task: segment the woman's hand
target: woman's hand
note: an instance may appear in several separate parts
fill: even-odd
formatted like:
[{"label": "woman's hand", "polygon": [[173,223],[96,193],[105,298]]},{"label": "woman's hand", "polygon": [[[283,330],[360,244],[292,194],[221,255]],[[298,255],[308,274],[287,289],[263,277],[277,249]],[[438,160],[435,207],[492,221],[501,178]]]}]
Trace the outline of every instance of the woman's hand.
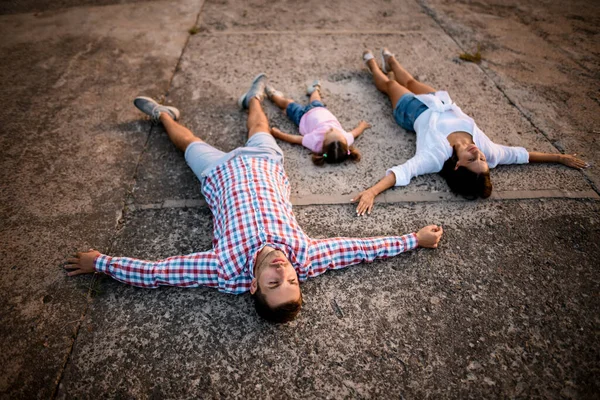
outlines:
[{"label": "woman's hand", "polygon": [[95,272],[94,263],[95,258],[101,253],[92,249],[88,250],[90,251],[84,252],[79,252],[73,257],[67,259],[67,263],[64,267],[68,272],[67,276],[73,276],[81,274],[89,274]]},{"label": "woman's hand", "polygon": [[359,202],[357,206],[356,212],[359,217],[365,214],[365,213],[370,214],[373,207],[375,197],[377,195],[371,187],[356,196],[355,198],[351,199],[351,202]]},{"label": "woman's hand", "polygon": [[433,248],[437,248],[443,232],[442,226],[433,225],[429,225],[419,230],[416,234],[419,247]]},{"label": "woman's hand", "polygon": [[561,154],[559,157],[559,162],[569,167],[579,169],[587,168],[590,166],[586,162],[576,157],[575,158],[576,154],[571,155],[567,154]]}]

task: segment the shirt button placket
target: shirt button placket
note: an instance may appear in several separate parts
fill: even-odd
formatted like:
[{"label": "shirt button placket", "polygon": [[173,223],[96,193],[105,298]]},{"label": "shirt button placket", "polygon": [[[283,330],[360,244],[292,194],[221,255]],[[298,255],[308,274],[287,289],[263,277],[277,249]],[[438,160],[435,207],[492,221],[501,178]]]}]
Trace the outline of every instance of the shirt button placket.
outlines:
[{"label": "shirt button placket", "polygon": [[[262,224],[262,220],[260,206],[258,200],[258,196],[256,191],[253,186],[250,191],[251,196],[253,197],[252,201],[255,221],[258,228],[260,240],[264,242],[264,234],[265,230]],[[248,165],[247,171],[248,171],[247,177],[249,182],[253,182],[253,172],[251,166],[252,165]]]}]

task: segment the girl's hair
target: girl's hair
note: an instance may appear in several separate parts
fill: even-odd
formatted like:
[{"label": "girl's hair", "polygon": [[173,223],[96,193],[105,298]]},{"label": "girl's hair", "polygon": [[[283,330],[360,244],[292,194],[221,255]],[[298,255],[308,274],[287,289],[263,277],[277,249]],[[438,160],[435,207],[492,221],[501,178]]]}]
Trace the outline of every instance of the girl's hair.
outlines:
[{"label": "girl's hair", "polygon": [[353,146],[348,147],[347,145],[339,141],[334,141],[327,145],[323,150],[324,150],[323,154],[312,153],[312,160],[315,165],[322,166],[325,162],[330,163],[340,163],[348,159],[350,159],[355,162],[360,161],[361,157],[360,152]]},{"label": "girl's hair", "polygon": [[474,200],[480,197],[484,199],[489,197],[492,192],[492,184],[490,179],[489,170],[483,173],[478,174],[462,166],[460,166],[455,170],[458,158],[454,149],[453,154],[444,164],[440,174],[446,181],[452,191],[470,200]]}]

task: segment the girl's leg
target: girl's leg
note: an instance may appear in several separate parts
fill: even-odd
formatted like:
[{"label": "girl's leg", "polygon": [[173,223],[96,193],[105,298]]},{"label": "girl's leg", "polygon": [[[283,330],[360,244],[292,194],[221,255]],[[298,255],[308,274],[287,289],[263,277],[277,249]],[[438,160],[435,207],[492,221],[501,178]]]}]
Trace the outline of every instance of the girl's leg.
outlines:
[{"label": "girl's leg", "polygon": [[287,107],[290,103],[293,103],[293,100],[285,98],[285,97],[275,94],[270,95],[270,100],[274,102],[279,108],[285,111]]},{"label": "girl's leg", "polygon": [[261,102],[256,98],[252,98],[248,104],[248,109],[249,113],[247,123],[248,134],[248,138],[252,137],[255,133],[264,132],[269,133],[270,131],[269,127],[268,120],[263,110]]},{"label": "girl's leg", "polygon": [[397,82],[389,79],[381,70],[374,59],[370,59],[366,64],[371,71],[373,75],[374,82],[377,88],[382,92],[387,94],[390,99],[392,103],[392,108],[396,108],[395,107],[401,97],[405,94],[411,91],[402,86]]},{"label": "girl's leg", "polygon": [[397,61],[393,55],[387,57],[387,62],[390,67],[394,73],[395,79],[400,84],[408,89],[415,94],[423,94],[435,92],[435,90],[430,86],[415,80],[413,76],[401,66],[401,64]]},{"label": "girl's leg", "polygon": [[309,102],[316,101],[322,101],[321,94],[320,96],[320,91],[321,90],[318,89],[314,90],[312,94],[311,94],[309,98]]},{"label": "girl's leg", "polygon": [[177,148],[184,152],[189,144],[198,141],[203,142],[200,138],[196,137],[191,131],[173,120],[171,116],[167,113],[161,112],[159,118],[164,127],[167,132],[168,136]]}]

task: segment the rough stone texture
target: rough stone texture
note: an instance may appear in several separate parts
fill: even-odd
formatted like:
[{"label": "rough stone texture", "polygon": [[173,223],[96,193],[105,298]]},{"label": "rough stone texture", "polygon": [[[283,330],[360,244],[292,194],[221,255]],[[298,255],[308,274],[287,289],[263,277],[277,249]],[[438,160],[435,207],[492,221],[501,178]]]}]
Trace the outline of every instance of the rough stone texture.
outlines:
[{"label": "rough stone texture", "polygon": [[[61,393],[66,397],[176,397],[339,398],[344,396],[366,398],[422,398],[426,396],[464,398],[516,397],[558,397],[566,393],[590,398],[598,389],[596,376],[598,352],[595,334],[600,303],[594,294],[600,289],[596,266],[600,243],[600,215],[597,201],[529,201],[497,203],[481,202],[428,205],[383,205],[369,218],[353,217],[351,208],[342,206],[299,207],[295,211],[300,222],[311,236],[398,234],[432,222],[443,224],[446,236],[439,250],[420,250],[391,259],[325,274],[302,285],[306,304],[299,319],[285,326],[271,326],[256,318],[248,295],[233,296],[206,289],[163,288],[156,290],[135,289],[105,278],[81,329]],[[171,210],[167,209],[131,213],[113,253],[155,258],[209,249],[210,216],[206,209]]]},{"label": "rough stone texture", "polygon": [[393,32],[436,28],[436,24],[413,1],[370,1],[367,7],[364,3],[355,3],[342,0],[334,0],[325,2],[317,0],[307,0],[299,4],[291,0],[268,1],[262,0],[253,0],[244,2],[226,1],[208,1],[199,20],[201,32],[219,33],[242,32],[291,32],[313,31],[317,33],[330,30],[340,33],[363,31]]},{"label": "rough stone texture", "polygon": [[600,144],[598,140],[600,119],[599,75],[600,53],[598,38],[600,31],[600,3],[592,0],[578,0],[565,2],[551,1],[493,1],[477,2],[457,0],[419,0],[424,7],[458,43],[467,52],[475,52],[479,44],[483,57],[482,68],[525,116],[533,122],[556,148],[567,153],[577,153],[593,165],[585,173],[594,183],[596,187],[600,187]]},{"label": "rough stone texture", "polygon": [[125,197],[132,184],[137,162],[150,131],[129,102],[142,90],[155,96],[165,92],[187,38],[187,29],[194,24],[202,2],[189,1],[175,6],[167,2],[99,7],[76,8],[35,15],[0,16],[0,52],[1,106],[0,210],[0,263],[2,299],[0,305],[2,320],[0,352],[0,393],[2,397],[47,398],[52,395],[69,351],[81,316],[86,310],[89,279],[66,280],[61,265],[68,254],[94,246],[108,250]]},{"label": "rough stone texture", "polygon": [[10,14],[25,13],[29,14],[33,13],[39,15],[43,13],[62,12],[62,9],[73,7],[94,6],[119,5],[126,4],[133,4],[137,6],[142,5],[138,3],[148,3],[154,0],[87,0],[89,1],[78,0],[0,0],[0,15],[5,14]]},{"label": "rough stone texture", "polygon": [[[305,84],[316,77],[322,79],[324,101],[347,130],[352,130],[362,118],[374,126],[357,139],[356,144],[363,154],[363,161],[356,164],[313,166],[306,148],[281,142],[285,155],[285,165],[292,183],[294,195],[345,195],[349,198],[383,177],[387,168],[403,163],[415,154],[415,136],[399,127],[392,118],[389,99],[377,90],[356,49],[368,46],[374,49],[393,43],[404,43],[404,47],[398,47],[397,56],[405,65],[434,87],[447,89],[464,111],[473,116],[483,130],[496,142],[525,147],[532,151],[557,152],[544,136],[537,132],[476,65],[457,61],[458,46],[442,32],[389,35],[292,35],[297,46],[291,47],[277,35],[199,35],[192,38],[172,83],[169,98],[170,103],[181,108],[183,121],[190,129],[209,143],[227,152],[244,144],[246,113],[238,109],[235,101],[258,71],[266,71],[272,84],[297,101],[306,103]],[[179,152],[163,138],[153,138],[142,162],[136,189],[136,200],[143,203],[152,203],[173,197],[178,189],[179,195],[190,196],[189,191],[176,188],[197,188],[192,172],[180,159]],[[501,166],[491,173],[497,191],[557,189],[580,191],[590,188],[581,173],[561,166]],[[398,193],[449,191],[443,179],[436,174],[416,178],[408,187],[393,190]],[[291,133],[298,133],[297,127],[269,101],[264,102],[271,125]],[[225,47],[236,62],[228,64],[218,62]],[[295,65],[292,71],[287,65]]]},{"label": "rough stone texture", "polygon": [[[494,140],[537,150],[578,152],[597,164],[597,4],[576,0],[573,8],[557,1],[506,3],[439,0],[358,2],[224,1],[61,1],[0,1],[0,79],[0,147],[3,151],[0,161],[0,316],[0,398],[71,398],[124,397],[391,398],[428,397],[475,398],[506,397],[593,398],[598,391],[598,311],[599,202],[579,199],[591,191],[580,173],[557,166],[500,167],[492,173],[498,194],[534,189],[546,195],[560,189],[576,199],[544,200],[448,201],[446,185],[436,176],[419,177],[408,188],[388,192],[393,201],[403,193],[441,196],[443,203],[378,204],[372,217],[355,218],[351,205],[296,207],[298,218],[309,234],[319,237],[339,235],[367,236],[407,232],[429,223],[442,223],[447,233],[438,251],[420,250],[389,260],[326,274],[304,285],[306,303],[301,318],[286,326],[274,327],[257,319],[247,296],[229,296],[205,289],[138,290],[108,279],[65,278],[60,263],[70,252],[95,247],[110,254],[156,258],[210,248],[212,229],[209,211],[201,206],[197,181],[160,127],[153,128],[130,104],[137,93],[163,98],[183,109],[183,122],[212,144],[228,150],[244,143],[246,115],[234,103],[254,74],[265,69],[276,86],[297,100],[305,100],[303,84],[317,77],[323,80],[325,100],[346,127],[366,118],[375,126],[356,142],[365,157],[361,164],[319,169],[312,166],[304,149],[283,144],[295,198],[301,203],[323,195],[348,196],[378,179],[386,168],[411,157],[415,140],[392,122],[388,100],[376,91],[360,59],[361,49],[388,45],[419,78],[447,90]],[[458,61],[458,53],[474,48],[482,42],[485,61],[479,66]],[[272,124],[296,133],[285,116],[267,102],[266,109]],[[190,38],[187,30],[198,23],[200,33]],[[585,173],[595,181],[595,167]]]}]

